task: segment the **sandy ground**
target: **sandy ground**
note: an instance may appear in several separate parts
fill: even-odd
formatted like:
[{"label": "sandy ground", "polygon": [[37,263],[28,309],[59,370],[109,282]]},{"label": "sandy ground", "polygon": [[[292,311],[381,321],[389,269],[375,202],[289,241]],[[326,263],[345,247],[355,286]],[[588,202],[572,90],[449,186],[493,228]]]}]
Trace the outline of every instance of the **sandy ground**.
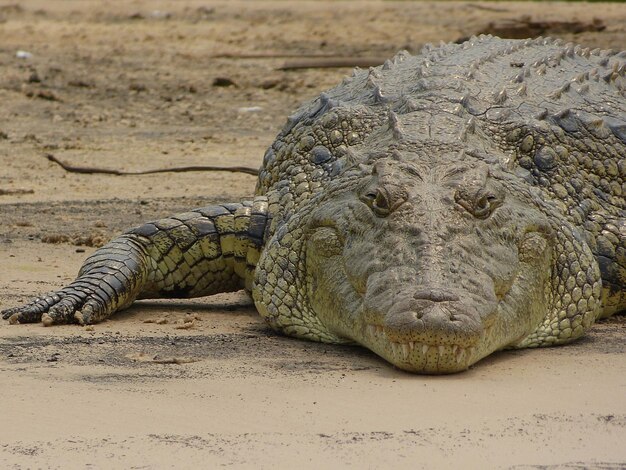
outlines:
[{"label": "sandy ground", "polygon": [[[341,467],[372,468],[626,468],[626,321],[623,316],[598,324],[588,336],[569,347],[495,354],[465,373],[447,377],[414,376],[395,370],[365,349],[308,343],[275,335],[260,321],[246,295],[238,293],[191,301],[143,302],[91,330],[75,326],[44,328],[38,325],[0,326],[0,468],[209,468],[224,464],[247,468]],[[622,49],[626,46],[626,8],[625,4],[337,2],[113,2],[40,1],[0,2],[0,306],[5,308],[70,281],[92,246],[139,222],[214,201],[234,201],[253,193],[254,176],[222,173],[181,173],[128,177],[68,174],[45,158],[48,153],[70,163],[128,170],[203,164],[259,166],[263,153],[293,108],[348,75],[349,69],[278,71],[285,58],[215,58],[220,54],[387,56],[402,48],[417,52],[422,43],[455,40],[481,30],[489,21],[521,18],[563,21],[601,19],[607,27],[603,32],[553,33],[595,47]],[[214,86],[216,78],[231,80],[232,86]],[[32,53],[32,58],[16,58],[17,50]]]}]

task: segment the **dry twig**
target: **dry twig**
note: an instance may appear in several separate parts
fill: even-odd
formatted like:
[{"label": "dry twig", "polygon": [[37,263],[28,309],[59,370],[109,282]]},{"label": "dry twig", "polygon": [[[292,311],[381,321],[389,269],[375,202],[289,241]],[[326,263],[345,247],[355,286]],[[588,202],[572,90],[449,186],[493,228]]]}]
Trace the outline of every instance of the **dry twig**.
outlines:
[{"label": "dry twig", "polygon": [[253,168],[240,166],[229,167],[209,166],[194,166],[167,168],[139,171],[126,171],[94,167],[86,167],[70,165],[61,161],[51,154],[45,154],[46,158],[62,167],[65,171],[74,173],[91,174],[129,175],[140,175],[160,173],[171,172],[208,171],[223,171],[249,174],[254,176],[258,176],[258,170]]},{"label": "dry twig", "polygon": [[352,67],[368,67],[377,66],[383,64],[387,57],[318,57],[314,58],[306,58],[297,60],[287,61],[281,66],[277,70],[290,70],[310,68],[329,68]]}]

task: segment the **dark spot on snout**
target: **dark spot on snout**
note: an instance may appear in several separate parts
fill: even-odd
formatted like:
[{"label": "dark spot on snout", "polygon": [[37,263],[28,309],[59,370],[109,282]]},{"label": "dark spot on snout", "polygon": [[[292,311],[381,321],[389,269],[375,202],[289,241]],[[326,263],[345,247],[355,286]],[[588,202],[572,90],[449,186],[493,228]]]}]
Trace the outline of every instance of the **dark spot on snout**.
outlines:
[{"label": "dark spot on snout", "polygon": [[452,292],[442,289],[430,287],[424,287],[418,289],[413,295],[413,299],[424,300],[429,300],[435,302],[458,301],[460,300],[459,296]]}]

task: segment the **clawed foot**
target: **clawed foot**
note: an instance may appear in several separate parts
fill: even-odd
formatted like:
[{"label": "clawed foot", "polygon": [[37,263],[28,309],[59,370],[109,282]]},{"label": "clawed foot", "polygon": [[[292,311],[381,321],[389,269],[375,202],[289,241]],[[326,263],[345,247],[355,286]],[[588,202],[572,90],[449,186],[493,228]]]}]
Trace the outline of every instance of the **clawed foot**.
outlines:
[{"label": "clawed foot", "polygon": [[44,326],[48,326],[71,323],[78,323],[82,325],[94,323],[108,316],[111,310],[107,304],[94,293],[71,287],[68,287],[57,292],[50,293],[35,299],[24,305],[1,311],[3,319],[8,320],[10,324],[42,322]]}]

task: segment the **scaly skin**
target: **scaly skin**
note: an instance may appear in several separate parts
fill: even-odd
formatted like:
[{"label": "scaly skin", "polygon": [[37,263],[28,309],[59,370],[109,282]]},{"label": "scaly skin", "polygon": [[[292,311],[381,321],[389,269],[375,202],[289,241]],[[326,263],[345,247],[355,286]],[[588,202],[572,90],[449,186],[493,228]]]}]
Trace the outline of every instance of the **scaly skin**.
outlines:
[{"label": "scaly skin", "polygon": [[625,53],[616,54],[543,39],[522,41],[480,37],[459,45],[427,46],[419,57],[401,53],[381,67],[359,72],[295,112],[265,155],[253,202],[204,208],[133,229],[91,255],[71,286],[3,314],[13,323],[41,321],[45,324],[97,322],[132,303],[136,298],[200,296],[244,287],[251,292],[258,310],[273,328],[292,336],[331,343],[361,343],[401,369],[424,373],[448,373],[463,370],[496,350],[562,344],[578,338],[597,319],[626,309],[626,233],[625,206],[626,146]]}]

